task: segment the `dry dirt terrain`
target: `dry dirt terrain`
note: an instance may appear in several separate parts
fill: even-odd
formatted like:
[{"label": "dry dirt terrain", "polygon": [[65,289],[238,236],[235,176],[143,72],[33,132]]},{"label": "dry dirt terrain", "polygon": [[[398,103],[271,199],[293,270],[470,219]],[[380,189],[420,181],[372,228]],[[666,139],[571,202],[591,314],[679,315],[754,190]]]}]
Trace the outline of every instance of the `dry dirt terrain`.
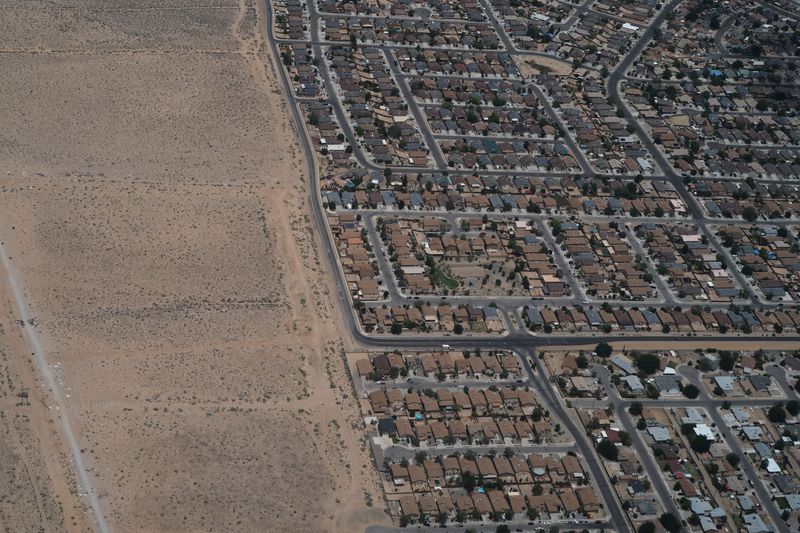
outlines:
[{"label": "dry dirt terrain", "polygon": [[[4,27],[0,35],[0,178],[0,236],[33,317],[31,324],[20,325],[9,287],[9,272],[0,272],[0,521],[10,531],[85,531],[92,528],[91,514],[76,482],[67,447],[60,440],[56,416],[69,418],[112,531],[357,531],[369,523],[387,523],[358,408],[342,357],[346,346],[308,215],[304,166],[260,29],[262,13],[253,0],[2,0]],[[68,405],[68,413],[57,413],[37,374],[21,329],[35,327]],[[30,388],[30,406],[17,406],[22,386]],[[3,495],[16,494],[12,506]]]}]

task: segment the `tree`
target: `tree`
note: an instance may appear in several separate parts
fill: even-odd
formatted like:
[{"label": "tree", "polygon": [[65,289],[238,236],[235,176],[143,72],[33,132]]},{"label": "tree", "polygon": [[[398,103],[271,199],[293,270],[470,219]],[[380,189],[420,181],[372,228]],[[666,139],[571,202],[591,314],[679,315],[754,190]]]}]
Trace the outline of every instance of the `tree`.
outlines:
[{"label": "tree", "polygon": [[510,533],[510,529],[508,525],[504,524],[500,524],[502,525],[498,525],[496,529],[496,533]]},{"label": "tree", "polygon": [[742,215],[744,219],[750,222],[753,222],[758,219],[759,213],[754,206],[748,206],[743,210]]},{"label": "tree", "polygon": [[402,131],[401,127],[397,124],[392,124],[388,129],[388,135],[393,138],[398,138],[402,135]]},{"label": "tree", "polygon": [[613,349],[609,344],[605,342],[601,342],[596,346],[595,351],[598,356],[604,358],[609,357],[612,353]]},{"label": "tree", "polygon": [[461,478],[462,480],[462,484],[466,492],[471,494],[475,486],[476,482],[474,475],[470,472],[464,472]]},{"label": "tree", "polygon": [[664,513],[659,517],[659,521],[665,529],[671,533],[677,533],[681,528],[681,523],[673,514],[669,513]]},{"label": "tree", "polygon": [[796,400],[792,400],[786,403],[786,409],[790,415],[794,416],[798,415],[799,412],[800,414],[800,402]]},{"label": "tree", "polygon": [[454,333],[458,335],[461,335],[463,332],[463,325],[459,323],[456,323],[454,327]]},{"label": "tree", "polygon": [[403,328],[402,324],[398,323],[393,323],[391,327],[391,333],[397,335],[401,334],[403,330]]},{"label": "tree", "polygon": [[738,464],[739,465],[741,460],[738,454],[732,452],[732,453],[727,454],[726,459],[733,468],[738,468]]},{"label": "tree", "polygon": [[610,440],[606,439],[602,439],[597,446],[597,452],[604,458],[611,461],[616,461],[618,457],[618,449]]},{"label": "tree", "polygon": [[721,351],[720,356],[719,365],[721,370],[728,371],[732,371],[737,359],[737,355],[731,352],[727,351]]},{"label": "tree", "polygon": [[578,368],[583,369],[584,369],[588,367],[588,359],[583,355],[579,355],[576,359],[576,364]]},{"label": "tree", "polygon": [[779,402],[772,406],[769,410],[767,414],[770,421],[774,423],[785,423],[786,419],[786,412],[784,409],[783,403]]},{"label": "tree", "polygon": [[620,431],[619,433],[620,441],[623,446],[631,446],[632,443],[630,435],[626,432],[624,431]]},{"label": "tree", "polygon": [[638,529],[638,533],[654,533],[656,529],[655,524],[649,521],[642,523]]},{"label": "tree", "polygon": [[700,453],[708,453],[712,441],[708,440],[704,435],[696,435],[691,441],[691,447],[695,452]]},{"label": "tree", "polygon": [[635,362],[638,369],[646,375],[650,375],[656,372],[660,367],[660,359],[658,355],[654,353],[645,353],[637,356]]},{"label": "tree", "polygon": [[698,397],[700,391],[695,385],[691,384],[685,386],[682,391],[685,397],[690,399],[694,399]]},{"label": "tree", "polygon": [[642,412],[643,407],[641,403],[639,402],[634,402],[630,405],[629,409],[629,413],[634,416],[640,416]]}]

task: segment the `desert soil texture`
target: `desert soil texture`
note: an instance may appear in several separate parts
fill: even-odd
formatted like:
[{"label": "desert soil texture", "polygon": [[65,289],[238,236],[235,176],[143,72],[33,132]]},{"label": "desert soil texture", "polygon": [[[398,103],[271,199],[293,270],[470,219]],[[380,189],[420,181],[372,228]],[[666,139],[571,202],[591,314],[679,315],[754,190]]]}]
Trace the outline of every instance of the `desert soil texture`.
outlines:
[{"label": "desert soil texture", "polygon": [[[0,176],[0,240],[7,259],[0,276],[0,523],[8,531],[87,531],[97,528],[92,499],[83,492],[73,454],[63,434],[64,421],[73,430],[91,490],[111,531],[358,531],[368,523],[386,523],[358,407],[343,357],[347,347],[309,218],[305,166],[262,32],[264,6],[252,0],[4,0],[0,42]],[[35,355],[36,338],[52,381],[45,380]],[[63,409],[54,399],[53,382],[62,398]]]}]

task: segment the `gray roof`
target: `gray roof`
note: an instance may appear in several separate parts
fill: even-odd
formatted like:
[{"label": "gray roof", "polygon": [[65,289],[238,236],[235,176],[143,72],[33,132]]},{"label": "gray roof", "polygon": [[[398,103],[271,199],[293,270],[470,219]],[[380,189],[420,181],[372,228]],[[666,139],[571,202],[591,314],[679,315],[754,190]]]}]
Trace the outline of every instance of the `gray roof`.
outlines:
[{"label": "gray roof", "polygon": [[770,376],[755,375],[757,376],[750,376],[749,378],[750,382],[755,389],[759,391],[763,391],[769,389],[771,384],[771,380]]},{"label": "gray roof", "polygon": [[680,392],[680,378],[673,375],[663,375],[654,377],[654,382],[659,391],[666,394],[676,394]]},{"label": "gray roof", "polygon": [[749,441],[757,441],[761,440],[762,432],[761,428],[757,426],[743,426],[742,430]]},{"label": "gray roof", "polygon": [[743,514],[742,519],[748,532],[749,533],[766,533],[771,531],[766,525],[758,514],[754,513],[749,514]]},{"label": "gray roof", "polygon": [[647,428],[647,431],[656,442],[665,442],[670,440],[669,432],[666,428],[659,426],[651,426]]},{"label": "gray roof", "polygon": [[734,382],[734,378],[731,376],[715,376],[714,379],[715,383],[721,388],[726,391],[729,391],[733,389]]},{"label": "gray roof", "polygon": [[621,378],[621,382],[623,380],[632,391],[640,391],[644,390],[644,386],[638,376],[634,375],[626,375]]},{"label": "gray roof", "polygon": [[620,355],[611,355],[610,362],[628,374],[635,374],[636,370],[631,363],[624,358]]}]

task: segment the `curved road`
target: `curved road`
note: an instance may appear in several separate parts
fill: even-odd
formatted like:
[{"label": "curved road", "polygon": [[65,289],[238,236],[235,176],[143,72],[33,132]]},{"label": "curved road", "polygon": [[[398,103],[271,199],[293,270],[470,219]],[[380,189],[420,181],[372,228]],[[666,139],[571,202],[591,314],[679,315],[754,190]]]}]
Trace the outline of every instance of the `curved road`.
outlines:
[{"label": "curved road", "polygon": [[[536,337],[524,332],[514,332],[501,337],[401,336],[368,336],[363,334],[347,293],[345,280],[334,252],[336,247],[327,225],[319,191],[319,177],[313,148],[308,137],[303,118],[294,100],[292,88],[282,64],[277,60],[280,56],[272,25],[273,13],[269,2],[265,0],[265,29],[274,67],[290,105],[293,120],[301,142],[307,166],[309,199],[313,218],[320,236],[328,263],[338,287],[338,302],[351,337],[364,348],[389,349],[401,348],[412,349],[432,349],[448,343],[453,349],[473,349],[477,347],[514,350],[524,355],[539,347],[574,345],[583,342],[590,345],[601,341],[612,342],[666,341],[664,335],[654,335],[630,337],[607,335],[592,337],[558,336]],[[576,438],[576,444],[582,453],[595,480],[600,486],[614,525],[621,530],[629,529],[627,520],[600,465],[593,448],[567,415],[566,410],[543,377],[542,370],[534,371],[525,357],[521,357],[532,381],[539,385],[543,398]],[[663,21],[667,13],[676,7],[680,0],[672,0],[659,14],[652,25],[646,30],[636,45],[614,71],[608,81],[609,93],[617,105],[624,110],[629,121],[634,124],[643,142],[649,139],[619,96],[619,83],[625,72],[652,37],[654,29]],[[682,187],[681,179],[651,142],[645,143],[664,173],[680,192],[691,213],[701,219],[699,207]],[[710,336],[699,338],[668,338],[672,347],[685,343],[728,341],[738,338],[730,336]],[[800,343],[800,336],[756,337],[766,345],[775,341]],[[338,105],[333,105],[349,143],[355,142]],[[320,68],[324,80],[330,91],[330,81],[325,68]],[[321,59],[321,48],[315,45],[314,52]],[[310,29],[313,34],[317,29],[316,23],[312,22]]]}]

